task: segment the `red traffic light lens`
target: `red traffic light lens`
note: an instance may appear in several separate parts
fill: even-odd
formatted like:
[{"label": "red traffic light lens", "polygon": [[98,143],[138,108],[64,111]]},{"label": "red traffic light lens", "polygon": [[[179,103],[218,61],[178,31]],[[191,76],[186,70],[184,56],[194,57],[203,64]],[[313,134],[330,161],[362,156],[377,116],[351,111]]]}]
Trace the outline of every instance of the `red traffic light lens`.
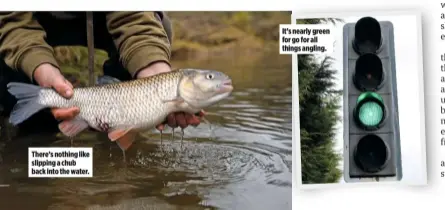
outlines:
[{"label": "red traffic light lens", "polygon": [[355,85],[359,90],[366,91],[374,91],[379,89],[383,83],[384,78],[384,74],[383,65],[381,59],[375,54],[370,53],[361,56],[357,59],[355,69],[354,78],[353,78]]}]

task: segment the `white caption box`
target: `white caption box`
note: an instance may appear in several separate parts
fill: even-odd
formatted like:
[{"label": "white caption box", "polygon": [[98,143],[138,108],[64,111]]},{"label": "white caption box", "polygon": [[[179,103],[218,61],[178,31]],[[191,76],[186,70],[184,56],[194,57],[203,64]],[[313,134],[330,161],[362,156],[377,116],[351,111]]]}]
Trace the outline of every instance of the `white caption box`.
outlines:
[{"label": "white caption box", "polygon": [[71,148],[52,147],[44,148],[38,147],[40,148],[28,148],[28,177],[33,177],[70,178],[93,177],[93,153],[92,148]]},{"label": "white caption box", "polygon": [[335,42],[333,27],[327,24],[280,24],[280,41],[279,39],[280,54],[325,54],[332,53],[334,48],[334,40]]}]

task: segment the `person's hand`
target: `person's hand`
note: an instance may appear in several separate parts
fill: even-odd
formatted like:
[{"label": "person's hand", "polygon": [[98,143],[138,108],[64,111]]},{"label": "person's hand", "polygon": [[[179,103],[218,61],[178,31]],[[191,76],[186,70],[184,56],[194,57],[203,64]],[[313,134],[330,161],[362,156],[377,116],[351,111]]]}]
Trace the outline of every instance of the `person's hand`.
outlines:
[{"label": "person's hand", "polygon": [[[194,115],[187,113],[181,112],[173,113],[168,115],[166,120],[155,128],[161,131],[164,130],[166,123],[169,127],[174,128],[180,127],[183,129],[190,125],[194,126],[198,126],[200,123],[200,117],[204,117],[204,112],[202,111]],[[169,65],[163,62],[157,62],[143,69],[137,73],[137,78],[143,78],[153,76],[162,73],[172,71]]]},{"label": "person's hand", "polygon": [[[67,80],[63,76],[58,69],[50,64],[41,64],[35,69],[33,76],[34,79],[40,86],[52,88],[63,97],[68,98],[72,97],[73,93],[73,87],[71,83]],[[80,112],[79,108],[75,107],[69,108],[52,108],[51,111],[54,117],[58,120],[69,120],[74,118]]]}]

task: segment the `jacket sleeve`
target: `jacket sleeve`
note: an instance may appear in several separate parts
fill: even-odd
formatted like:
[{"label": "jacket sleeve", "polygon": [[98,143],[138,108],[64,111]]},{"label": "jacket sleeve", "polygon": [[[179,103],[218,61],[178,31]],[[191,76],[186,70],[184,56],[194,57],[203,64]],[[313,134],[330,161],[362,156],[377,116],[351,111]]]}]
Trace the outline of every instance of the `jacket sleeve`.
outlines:
[{"label": "jacket sleeve", "polygon": [[167,35],[160,20],[156,19],[155,12],[111,12],[107,14],[107,27],[120,54],[120,59],[123,65],[132,75],[134,77],[138,71],[154,62],[163,61],[170,65],[169,60],[171,56],[170,45]]},{"label": "jacket sleeve", "polygon": [[59,67],[55,58],[53,48],[45,42],[46,33],[36,20],[33,17],[32,12],[0,12],[0,55],[9,67],[15,70],[23,70],[32,81],[33,79],[33,72],[40,64],[47,63],[51,64],[58,68]]}]

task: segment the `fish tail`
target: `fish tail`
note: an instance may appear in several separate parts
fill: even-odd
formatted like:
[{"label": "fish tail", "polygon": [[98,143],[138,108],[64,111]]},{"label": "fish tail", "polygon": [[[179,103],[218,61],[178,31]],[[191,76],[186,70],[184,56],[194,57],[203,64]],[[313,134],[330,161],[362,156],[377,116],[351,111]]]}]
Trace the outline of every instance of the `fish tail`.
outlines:
[{"label": "fish tail", "polygon": [[7,86],[9,93],[16,97],[17,101],[16,105],[14,106],[9,118],[9,122],[13,124],[13,125],[17,125],[21,123],[26,120],[33,115],[46,107],[46,106],[39,103],[38,102],[40,90],[43,89],[39,86],[23,83],[10,82]]}]

